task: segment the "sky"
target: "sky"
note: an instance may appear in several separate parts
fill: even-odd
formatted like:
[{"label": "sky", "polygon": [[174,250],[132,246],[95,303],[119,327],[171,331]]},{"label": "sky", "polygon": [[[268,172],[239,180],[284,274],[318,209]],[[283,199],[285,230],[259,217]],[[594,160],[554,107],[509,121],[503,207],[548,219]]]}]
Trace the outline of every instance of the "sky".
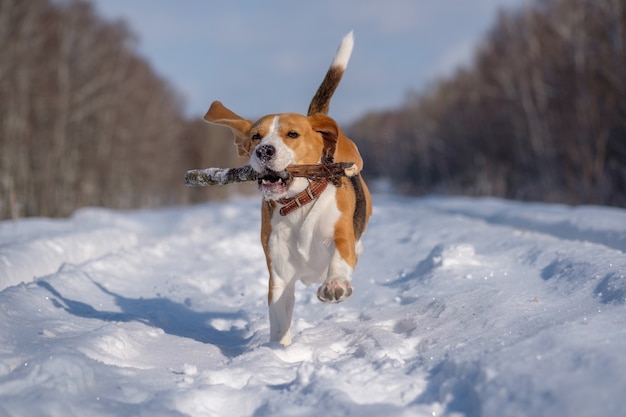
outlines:
[{"label": "sky", "polygon": [[266,114],[284,112],[306,112],[309,102],[326,71],[343,36],[353,29],[355,36],[355,45],[350,63],[332,103],[330,115],[340,121],[351,121],[370,111],[387,109],[401,105],[410,91],[424,91],[438,79],[451,75],[458,66],[470,63],[473,52],[494,22],[499,9],[513,10],[529,0],[320,0],[305,2],[282,0],[261,1],[141,0],[91,0],[99,14],[109,20],[125,19],[138,37],[138,53],[150,61],[155,71],[172,85],[182,98],[186,115],[201,118],[213,100],[219,100],[242,117],[255,118]]}]

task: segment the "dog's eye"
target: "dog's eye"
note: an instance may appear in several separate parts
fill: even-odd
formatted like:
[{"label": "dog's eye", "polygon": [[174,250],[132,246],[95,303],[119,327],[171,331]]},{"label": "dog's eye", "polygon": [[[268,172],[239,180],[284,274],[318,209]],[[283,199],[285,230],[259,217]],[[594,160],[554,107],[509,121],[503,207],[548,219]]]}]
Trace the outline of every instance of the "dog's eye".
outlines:
[{"label": "dog's eye", "polygon": [[287,134],[288,137],[294,139],[298,138],[301,135],[298,132],[294,131],[289,131]]},{"label": "dog's eye", "polygon": [[259,133],[256,133],[251,136],[251,140],[256,141],[261,140],[262,137],[261,136]]}]

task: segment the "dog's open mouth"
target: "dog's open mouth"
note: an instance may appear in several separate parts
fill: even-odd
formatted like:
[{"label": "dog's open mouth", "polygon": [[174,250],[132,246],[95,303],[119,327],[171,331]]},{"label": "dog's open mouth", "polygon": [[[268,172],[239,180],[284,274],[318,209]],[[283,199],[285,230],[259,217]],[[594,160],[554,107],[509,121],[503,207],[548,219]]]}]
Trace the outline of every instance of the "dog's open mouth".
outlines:
[{"label": "dog's open mouth", "polygon": [[264,195],[273,197],[282,195],[286,193],[289,186],[290,180],[288,174],[284,173],[279,173],[272,171],[267,171],[263,176],[258,179],[259,188]]}]

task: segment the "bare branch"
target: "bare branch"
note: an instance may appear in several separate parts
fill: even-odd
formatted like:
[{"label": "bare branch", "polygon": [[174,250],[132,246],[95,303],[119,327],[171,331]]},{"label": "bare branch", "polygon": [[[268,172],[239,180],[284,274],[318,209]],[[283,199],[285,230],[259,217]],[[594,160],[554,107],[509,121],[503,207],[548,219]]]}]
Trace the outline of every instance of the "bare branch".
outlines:
[{"label": "bare branch", "polygon": [[[188,170],[185,177],[186,185],[191,186],[202,186],[217,185],[221,186],[229,184],[250,181],[256,181],[268,175],[268,173],[261,174],[255,171],[251,166],[247,165],[239,168],[210,168],[198,170]],[[332,179],[336,179],[343,176],[347,177],[351,177],[359,173],[356,164],[349,162],[338,162],[340,163],[313,165],[292,165],[287,167],[285,171],[279,172],[272,172],[271,175],[286,180],[292,177],[305,177],[311,179],[318,179],[323,178]]]}]

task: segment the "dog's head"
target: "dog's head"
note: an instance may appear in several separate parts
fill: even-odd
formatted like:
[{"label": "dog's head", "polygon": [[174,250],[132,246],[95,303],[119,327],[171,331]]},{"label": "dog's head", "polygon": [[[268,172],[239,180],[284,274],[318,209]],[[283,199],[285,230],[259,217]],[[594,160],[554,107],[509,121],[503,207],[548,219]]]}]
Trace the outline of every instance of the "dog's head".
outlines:
[{"label": "dog's head", "polygon": [[260,188],[264,198],[274,200],[282,198],[294,192],[293,188],[302,188],[293,184],[293,181],[284,181],[275,173],[284,171],[287,166],[303,164],[317,164],[321,162],[325,147],[325,142],[336,142],[343,136],[337,124],[332,118],[321,114],[308,116],[292,113],[287,113],[264,116],[255,122],[244,119],[225,107],[216,100],[203,118],[208,122],[229,127],[235,135],[235,143],[240,157],[249,158],[249,165],[261,175]]}]

